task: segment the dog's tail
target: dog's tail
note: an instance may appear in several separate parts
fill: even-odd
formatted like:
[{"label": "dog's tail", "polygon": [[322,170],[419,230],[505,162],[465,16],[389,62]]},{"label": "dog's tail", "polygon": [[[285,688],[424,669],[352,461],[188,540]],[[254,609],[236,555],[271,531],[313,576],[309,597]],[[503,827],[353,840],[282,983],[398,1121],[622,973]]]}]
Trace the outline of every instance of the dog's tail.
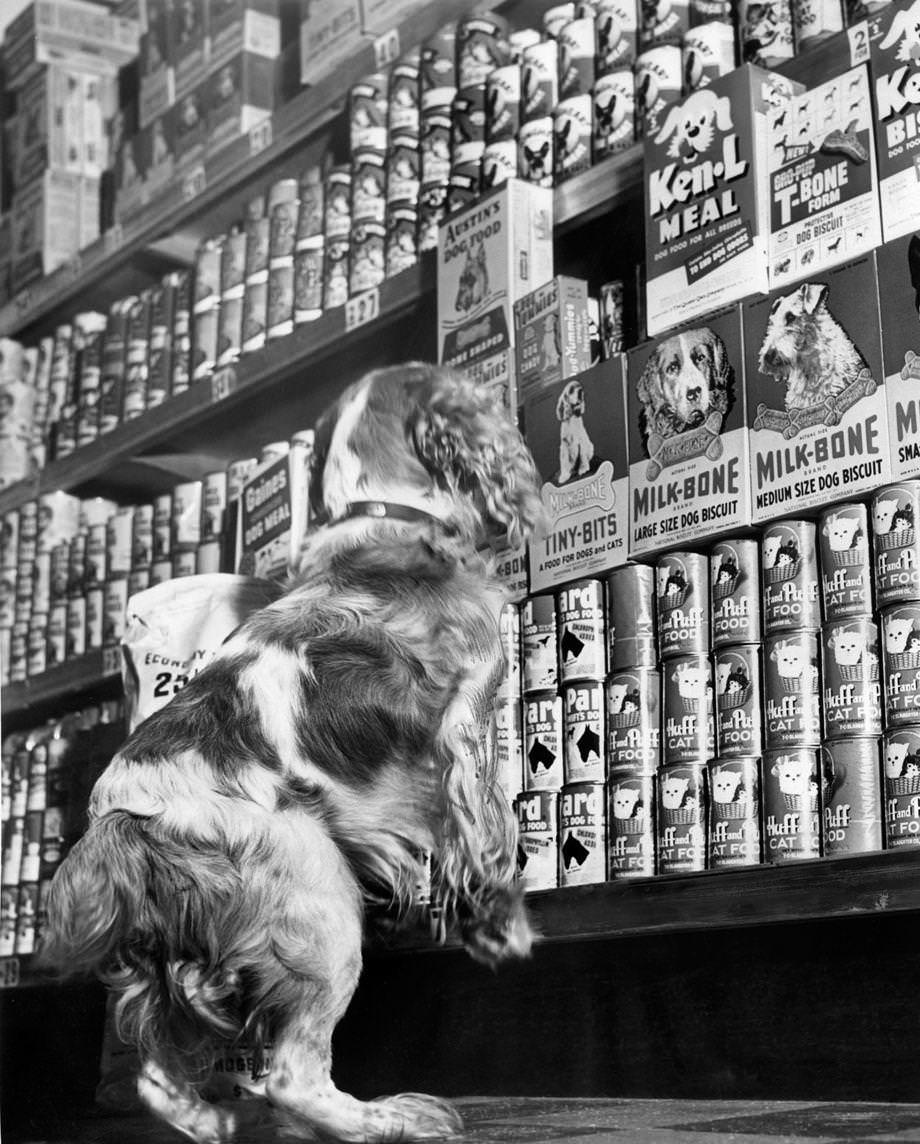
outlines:
[{"label": "dog's tail", "polygon": [[195,864],[189,863],[182,850],[143,818],[115,810],[95,821],[65,859],[52,881],[47,907],[47,922],[40,951],[41,962],[66,977],[94,973],[117,994],[116,1023],[120,1037],[182,1075],[193,1076],[206,1069],[215,1044],[231,1042],[242,1032],[240,975],[220,959],[222,933],[233,913],[232,903],[239,893],[238,876],[225,855],[196,853]]}]

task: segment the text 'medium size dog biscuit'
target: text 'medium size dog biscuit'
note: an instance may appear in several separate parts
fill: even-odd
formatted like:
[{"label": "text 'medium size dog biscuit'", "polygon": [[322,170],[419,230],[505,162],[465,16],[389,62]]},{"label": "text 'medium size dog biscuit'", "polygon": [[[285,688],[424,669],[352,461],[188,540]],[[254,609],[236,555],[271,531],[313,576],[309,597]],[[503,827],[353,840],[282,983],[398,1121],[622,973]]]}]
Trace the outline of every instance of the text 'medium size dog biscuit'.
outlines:
[{"label": "text 'medium size dog biscuit'", "polygon": [[714,80],[668,110],[659,128],[646,135],[644,154],[644,200],[646,219],[646,323],[652,335],[750,294],[768,291],[767,237],[769,232],[769,200],[764,191],[767,178],[767,111],[782,105],[803,86],[748,64]]},{"label": "text 'medium size dog biscuit'", "polygon": [[891,468],[885,388],[880,346],[877,282],[873,258],[866,257],[744,305],[745,379],[750,440],[754,524],[868,492],[889,479]]},{"label": "text 'medium size dog biscuit'", "polygon": [[733,306],[708,316],[705,322],[682,327],[672,334],[643,344],[629,352],[627,396],[630,486],[629,555],[638,556],[750,524],[751,516],[748,441],[746,426],[740,307]]},{"label": "text 'medium size dog biscuit'", "polygon": [[[875,256],[878,273],[886,395],[887,393],[892,475],[896,481],[920,476],[920,233],[910,233],[879,248]],[[920,198],[920,184],[916,191]]]}]

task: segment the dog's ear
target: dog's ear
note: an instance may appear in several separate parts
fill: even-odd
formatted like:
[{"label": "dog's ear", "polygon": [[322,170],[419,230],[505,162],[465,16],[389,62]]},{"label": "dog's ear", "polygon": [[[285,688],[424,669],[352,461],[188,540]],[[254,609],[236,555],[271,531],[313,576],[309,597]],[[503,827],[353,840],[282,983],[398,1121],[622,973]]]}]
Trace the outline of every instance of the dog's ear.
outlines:
[{"label": "dog's ear", "polygon": [[807,282],[802,284],[799,288],[798,292],[802,302],[803,311],[812,315],[825,299],[828,292],[828,287],[824,284]]},{"label": "dog's ear", "polygon": [[714,109],[714,117],[716,125],[721,131],[727,131],[732,128],[731,107],[731,102],[728,96],[716,98]]},{"label": "dog's ear", "polygon": [[569,403],[566,398],[565,391],[564,389],[557,400],[556,411],[557,419],[561,421],[565,420],[568,414]]},{"label": "dog's ear", "polygon": [[662,391],[660,378],[661,364],[661,351],[658,347],[648,360],[645,367],[636,384],[636,392],[640,401],[655,408],[660,402]]},{"label": "dog's ear", "polygon": [[728,391],[733,377],[733,370],[724,343],[721,338],[707,327],[704,333],[712,367],[711,379],[717,389],[721,391]]},{"label": "dog's ear", "polygon": [[670,109],[658,134],[655,138],[655,143],[660,144],[665,142],[669,139],[676,129],[681,119],[682,109],[679,105],[674,106]]}]

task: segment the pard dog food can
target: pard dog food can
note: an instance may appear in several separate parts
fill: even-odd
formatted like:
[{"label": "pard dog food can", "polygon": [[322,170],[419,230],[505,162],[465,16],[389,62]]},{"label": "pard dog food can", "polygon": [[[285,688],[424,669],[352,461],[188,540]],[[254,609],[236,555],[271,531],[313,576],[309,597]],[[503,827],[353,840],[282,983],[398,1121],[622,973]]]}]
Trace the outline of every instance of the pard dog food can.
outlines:
[{"label": "pard dog food can", "polygon": [[881,614],[883,657],[885,722],[889,729],[907,724],[920,723],[920,603],[907,603],[885,609]]},{"label": "pard dog food can", "polygon": [[559,829],[560,885],[567,886],[598,883],[606,880],[607,852],[606,807],[605,788],[603,782],[580,782],[564,787],[559,800]]},{"label": "pard dog food can", "polygon": [[551,890],[558,886],[558,814],[559,794],[552,791],[521,792],[516,801],[519,838],[517,864],[519,877],[525,891]]},{"label": "pard dog food can", "polygon": [[708,651],[710,635],[709,580],[709,567],[706,555],[693,552],[674,552],[659,559],[656,569],[658,590],[657,601],[660,653],[662,659],[687,654],[703,655]]},{"label": "pard dog food can", "polygon": [[652,773],[658,769],[661,759],[660,722],[660,674],[654,669],[639,667],[613,673],[606,686],[607,744],[609,764],[622,772]]},{"label": "pard dog food can", "polygon": [[868,517],[865,505],[856,503],[835,506],[821,514],[819,529],[822,609],[825,621],[829,622],[853,616],[872,616],[872,562],[870,557]]},{"label": "pard dog food can", "polygon": [[920,600],[920,520],[920,481],[905,481],[883,488],[872,499],[872,513],[876,598],[879,607],[905,600]]},{"label": "pard dog food can", "polygon": [[526,697],[524,701],[524,786],[526,790],[549,789],[559,790],[564,782],[564,729],[562,705],[562,698],[554,693],[546,692]]},{"label": "pard dog food can", "polygon": [[711,631],[713,648],[737,644],[755,644],[761,641],[761,600],[759,566],[760,555],[757,541],[753,539],[734,538],[714,544],[710,556],[711,598]]},{"label": "pard dog food can", "polygon": [[659,874],[700,871],[706,869],[707,769],[705,764],[677,764],[663,767],[658,777],[657,861]]},{"label": "pard dog food can", "polygon": [[615,880],[651,876],[655,874],[656,845],[655,840],[656,776],[652,774],[636,774],[631,770],[627,772],[612,771],[608,785],[608,876]]},{"label": "pard dog food can", "polygon": [[608,622],[608,657],[611,670],[629,667],[655,667],[657,663],[657,626],[655,606],[655,569],[647,565],[635,564],[625,566],[612,571],[607,578]]},{"label": "pard dog food can", "polygon": [[675,658],[663,665],[663,741],[662,760],[664,764],[681,763],[704,763],[714,755],[714,731],[712,673],[709,658],[704,655],[689,655]]},{"label": "pard dog food can", "polygon": [[885,786],[886,841],[889,849],[920,846],[920,725],[887,732],[883,739]]},{"label": "pard dog food can", "polygon": [[558,686],[556,599],[551,593],[529,597],[524,603],[522,609],[522,643],[523,655],[522,676],[524,694],[554,689]]},{"label": "pard dog food can", "polygon": [[778,863],[818,857],[821,851],[820,826],[820,778],[818,752],[814,749],[796,747],[781,751],[771,751],[764,756],[763,771],[764,831],[764,853],[766,861]]},{"label": "pard dog food can", "polygon": [[829,741],[822,749],[824,835],[823,840],[825,856],[876,851],[883,849],[883,816],[879,741],[877,737]]},{"label": "pard dog food can", "polygon": [[522,703],[520,697],[507,694],[497,696],[495,708],[496,742],[496,760],[500,785],[510,798],[524,786]]},{"label": "pard dog food can", "polygon": [[709,764],[709,814],[707,835],[709,867],[715,869],[754,865],[761,863],[760,792],[760,759],[756,757],[740,757],[714,760]]},{"label": "pard dog food can", "polygon": [[717,752],[723,758],[753,756],[759,755],[763,748],[762,689],[759,645],[740,645],[721,649],[714,654]]},{"label": "pard dog food can", "polygon": [[878,628],[870,619],[858,618],[826,624],[823,630],[823,647],[822,670],[824,735],[827,740],[847,739],[853,736],[878,736],[882,731]]},{"label": "pard dog food can", "polygon": [[586,782],[603,782],[606,776],[606,749],[604,724],[605,710],[604,684],[598,681],[587,681],[568,685],[563,691],[563,709],[565,740],[564,757],[564,775],[566,784]]},{"label": "pard dog food can", "polygon": [[769,637],[764,644],[764,678],[765,738],[767,749],[774,750],[788,745],[817,747],[821,743],[820,664],[819,638],[818,633],[804,631]]},{"label": "pard dog food can", "polygon": [[763,620],[765,634],[785,631],[818,630],[821,625],[815,524],[809,521],[798,520],[780,522],[766,526],[763,531],[761,543],[761,560],[763,591]]},{"label": "pard dog food can", "polygon": [[557,597],[556,611],[558,627],[558,644],[561,678],[562,684],[581,679],[602,680],[606,674],[606,620],[603,581],[595,579],[586,579],[574,582],[559,590]]}]

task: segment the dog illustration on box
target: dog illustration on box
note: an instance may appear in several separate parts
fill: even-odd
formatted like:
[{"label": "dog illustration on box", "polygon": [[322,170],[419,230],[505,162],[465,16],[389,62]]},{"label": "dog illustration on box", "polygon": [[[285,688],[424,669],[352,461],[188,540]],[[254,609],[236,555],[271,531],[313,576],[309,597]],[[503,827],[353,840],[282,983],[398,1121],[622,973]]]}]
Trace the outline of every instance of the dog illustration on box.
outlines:
[{"label": "dog illustration on box", "polygon": [[489,280],[485,244],[483,240],[479,241],[467,250],[464,265],[460,274],[454,308],[461,313],[466,313],[480,303],[489,294]]},{"label": "dog illustration on box", "polygon": [[920,0],[916,0],[910,7],[896,12],[888,32],[878,47],[883,51],[887,51],[897,44],[896,59],[920,67]]},{"label": "dog illustration on box", "polygon": [[560,425],[559,452],[559,469],[557,483],[561,485],[590,473],[595,457],[595,448],[585,425],[585,393],[581,383],[573,379],[565,385],[557,401],[556,412]]},{"label": "dog illustration on box", "polygon": [[685,164],[693,164],[710,149],[716,137],[716,128],[723,133],[732,129],[731,103],[728,97],[720,97],[705,87],[693,93],[680,104],[670,109],[660,130],[655,139],[656,144],[662,144],[670,140],[666,155]]}]

